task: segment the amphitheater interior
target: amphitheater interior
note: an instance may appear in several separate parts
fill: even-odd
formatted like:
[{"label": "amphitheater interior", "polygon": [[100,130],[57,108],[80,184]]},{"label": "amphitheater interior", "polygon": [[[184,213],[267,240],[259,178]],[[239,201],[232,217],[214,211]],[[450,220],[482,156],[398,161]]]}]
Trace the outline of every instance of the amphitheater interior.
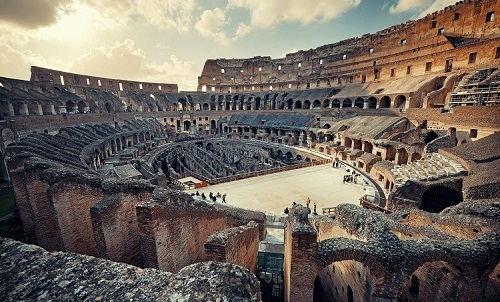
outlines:
[{"label": "amphitheater interior", "polygon": [[[140,82],[71,73],[32,66],[30,81],[0,77],[0,178],[2,195],[15,199],[0,219],[0,295],[4,301],[54,300],[274,301],[500,301],[500,62],[500,18],[493,18],[500,6],[498,0],[465,0],[418,19],[371,34],[289,54],[283,58],[207,59],[195,91],[178,91],[177,84]],[[317,165],[346,165],[366,181],[367,188],[358,205],[343,204],[313,212],[299,200],[283,214],[238,208],[184,192],[187,188],[217,184]],[[278,228],[283,240],[270,244],[266,238]]]}]

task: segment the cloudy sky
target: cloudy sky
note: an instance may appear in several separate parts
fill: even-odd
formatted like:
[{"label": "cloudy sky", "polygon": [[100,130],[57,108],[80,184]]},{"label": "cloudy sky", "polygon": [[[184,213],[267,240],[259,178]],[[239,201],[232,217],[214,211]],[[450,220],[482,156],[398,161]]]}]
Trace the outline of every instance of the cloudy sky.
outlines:
[{"label": "cloudy sky", "polygon": [[29,80],[31,65],[71,72],[106,77],[132,80],[177,83],[180,90],[196,90],[197,80],[206,59],[225,58],[246,58],[258,56],[284,57],[286,53],[309,49],[368,33],[373,33],[384,28],[424,16],[428,13],[452,4],[457,0],[0,0],[0,77],[6,77]]}]

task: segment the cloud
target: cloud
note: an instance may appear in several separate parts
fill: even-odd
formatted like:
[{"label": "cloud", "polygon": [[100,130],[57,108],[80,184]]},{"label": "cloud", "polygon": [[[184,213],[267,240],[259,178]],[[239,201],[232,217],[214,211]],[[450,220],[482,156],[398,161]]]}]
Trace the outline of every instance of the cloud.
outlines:
[{"label": "cloud", "polygon": [[41,56],[30,51],[20,51],[16,50],[6,43],[0,43],[0,69],[2,72],[1,76],[26,80],[30,79],[30,67],[33,65],[42,66],[47,65],[45,61]]},{"label": "cloud", "polygon": [[359,5],[362,0],[351,0],[337,1],[333,5],[331,0],[312,0],[308,1],[300,0],[228,0],[227,9],[244,8],[249,10],[251,15],[251,26],[261,28],[270,28],[280,23],[287,22],[297,22],[303,25],[307,25],[314,22],[321,22],[330,20],[339,16],[346,11]]},{"label": "cloud", "polygon": [[213,10],[205,10],[195,24],[194,27],[201,36],[208,38],[212,38],[220,43],[226,45],[230,43],[225,33],[221,31],[224,25],[228,24],[229,20],[226,16],[225,12],[221,8],[216,8]]},{"label": "cloud", "polygon": [[195,0],[132,0],[134,5],[134,11],[146,19],[152,25],[165,29],[173,28],[181,32],[188,32],[191,26],[191,20],[192,14],[196,6]]},{"label": "cloud", "polygon": [[28,29],[33,29],[50,25],[56,23],[59,14],[69,6],[73,0],[35,0],[37,1],[29,0],[0,0],[0,21],[7,22]]},{"label": "cloud", "polygon": [[388,11],[392,14],[395,14],[412,11],[418,12],[420,13],[419,18],[424,16],[435,11],[437,11],[447,6],[454,4],[458,0],[398,0],[397,4],[390,7]]},{"label": "cloud", "polygon": [[152,82],[173,83],[178,84],[180,90],[195,90],[197,86],[197,79],[199,71],[195,67],[193,62],[180,60],[177,56],[171,55],[170,60],[161,64],[155,62],[147,63],[147,53],[143,49],[135,47],[135,42],[131,40],[126,40],[122,42],[116,42],[110,49],[102,48],[91,48],[89,52],[81,56],[73,62],[69,68],[70,72],[120,79]]},{"label": "cloud", "polygon": [[252,29],[252,27],[246,24],[242,23],[240,23],[237,28],[235,33],[235,37],[232,39],[235,40],[241,38],[242,38],[248,34]]}]

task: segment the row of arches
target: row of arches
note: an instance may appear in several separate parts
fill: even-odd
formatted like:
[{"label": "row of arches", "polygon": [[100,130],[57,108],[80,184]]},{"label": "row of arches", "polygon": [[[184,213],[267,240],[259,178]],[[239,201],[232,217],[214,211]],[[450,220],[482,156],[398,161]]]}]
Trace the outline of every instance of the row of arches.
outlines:
[{"label": "row of arches", "polygon": [[191,97],[181,97],[174,101],[159,101],[152,97],[150,102],[128,102],[112,99],[104,101],[100,100],[82,100],[74,99],[65,101],[15,101],[11,102],[5,101],[0,101],[0,116],[50,115],[59,114],[113,113],[118,112],[151,112],[174,111],[203,111],[240,110],[244,111],[257,110],[302,110],[336,108],[358,108],[367,109],[390,108],[398,108],[403,109],[408,107],[406,95],[399,95],[392,99],[389,95],[378,98],[373,96],[369,97],[334,99],[326,98],[322,100],[318,99],[312,100],[298,100],[293,98],[281,99],[276,94],[269,97],[231,95],[225,96],[221,95],[217,97],[214,95],[210,96],[210,101],[202,102],[194,102]]}]

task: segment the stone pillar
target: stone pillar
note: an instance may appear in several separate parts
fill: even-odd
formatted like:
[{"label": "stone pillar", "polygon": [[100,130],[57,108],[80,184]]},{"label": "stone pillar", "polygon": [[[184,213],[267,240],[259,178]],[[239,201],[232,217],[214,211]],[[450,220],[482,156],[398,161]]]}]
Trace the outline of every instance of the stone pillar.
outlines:
[{"label": "stone pillar", "polygon": [[451,127],[448,129],[449,141],[448,147],[455,147],[457,142],[456,141],[456,128],[452,127]]},{"label": "stone pillar", "polygon": [[314,283],[318,270],[316,261],[317,239],[317,233],[310,223],[308,217],[308,209],[300,205],[296,205],[291,210],[285,224],[284,257],[284,299],[286,302],[301,301],[313,301],[314,289]]}]

